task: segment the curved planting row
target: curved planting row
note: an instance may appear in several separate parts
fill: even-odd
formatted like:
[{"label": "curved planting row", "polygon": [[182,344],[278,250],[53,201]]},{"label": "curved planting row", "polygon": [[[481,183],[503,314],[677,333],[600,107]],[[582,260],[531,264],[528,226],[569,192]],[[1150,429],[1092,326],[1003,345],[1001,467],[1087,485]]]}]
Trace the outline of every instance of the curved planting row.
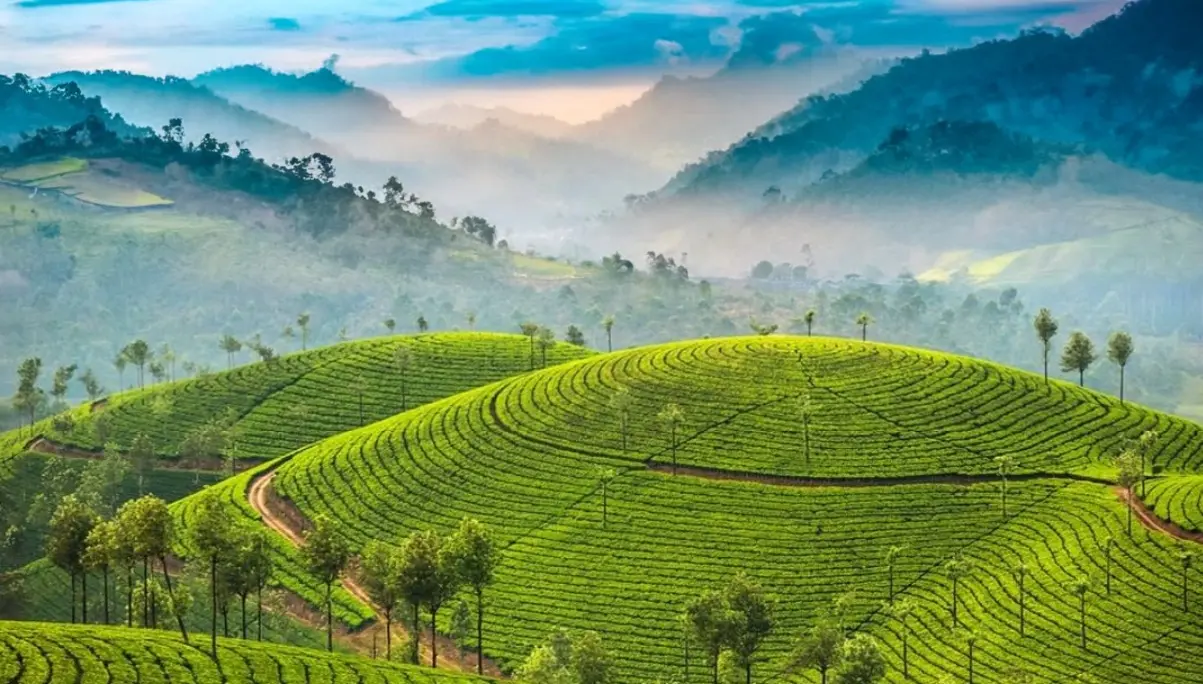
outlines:
[{"label": "curved planting row", "polygon": [[224,682],[255,682],[259,684],[417,684],[482,682],[487,680],[414,667],[291,647],[234,640],[220,640],[216,661],[206,650],[185,644],[178,635],[161,631],[49,624],[0,622],[0,681],[16,684],[70,684],[82,682],[169,682],[173,684]]},{"label": "curved planting row", "polygon": [[[646,348],[580,361],[450,398],[365,429],[344,433],[299,452],[277,472],[275,483],[306,515],[329,514],[358,546],[372,539],[398,540],[414,529],[448,530],[466,514],[494,527],[508,547],[497,584],[487,596],[485,646],[488,655],[512,663],[556,626],[598,629],[619,660],[620,682],[683,675],[679,614],[686,599],[744,569],[780,597],[778,626],[757,665],[758,672],[781,672],[790,643],[838,593],[857,588],[854,616],[896,646],[878,610],[888,595],[884,552],[894,544],[908,547],[895,572],[896,585],[917,599],[915,667],[936,682],[945,674],[964,677],[959,635],[936,621],[950,601],[942,563],[959,552],[981,563],[979,577],[1008,578],[1010,561],[1025,558],[1045,606],[1031,637],[1009,652],[1002,645],[1013,618],[1002,591],[970,588],[961,597],[980,602],[965,615],[982,634],[982,681],[1001,681],[1009,665],[1031,669],[1038,681],[1064,681],[1065,671],[1111,672],[1107,657],[1155,666],[1141,651],[1152,633],[1166,633],[1190,646],[1203,649],[1203,638],[1183,613],[1169,610],[1177,583],[1173,552],[1149,541],[1117,539],[1125,517],[1108,486],[1048,479],[1009,483],[1007,520],[1002,515],[1002,484],[797,489],[648,472],[646,461],[671,462],[671,428],[656,416],[668,402],[680,405],[678,461],[683,464],[797,475],[884,478],[940,473],[990,473],[997,455],[1012,454],[1020,471],[1107,473],[1106,458],[1124,441],[1153,426],[1164,435],[1153,460],[1166,468],[1196,468],[1200,431],[1188,423],[994,365],[914,350],[830,340],[739,338]],[[1098,581],[1102,529],[1115,531],[1114,568],[1134,589],[1112,595],[1113,607],[1097,614],[1093,629],[1110,631],[1093,653],[1058,655],[1077,635],[1065,583],[1082,571]],[[798,399],[806,392],[812,400],[810,464],[806,463]],[[610,402],[621,387],[629,393],[627,449],[623,448],[620,413]],[[612,468],[618,476],[607,488],[608,523],[603,527],[599,468]],[[703,681],[707,673],[695,657],[689,681]],[[892,681],[899,681],[899,654],[891,649]],[[1141,681],[1181,681],[1167,674]]]},{"label": "curved planting row", "polygon": [[1203,532],[1203,475],[1187,475],[1183,476],[1169,476],[1148,482],[1144,499],[1157,516],[1189,531]]},{"label": "curved planting row", "polygon": [[[331,435],[385,418],[418,405],[530,370],[530,342],[525,336],[489,333],[439,333],[355,341],[280,357],[269,363],[257,362],[209,376],[119,394],[109,399],[99,411],[76,410],[76,426],[69,432],[45,431],[54,441],[84,449],[100,449],[103,435],[98,433],[96,421],[102,415],[107,439],[127,447],[139,433],[149,436],[160,454],[173,456],[188,433],[211,421],[233,417],[239,458],[270,459]],[[562,342],[548,350],[548,365],[584,357],[592,352]]]}]

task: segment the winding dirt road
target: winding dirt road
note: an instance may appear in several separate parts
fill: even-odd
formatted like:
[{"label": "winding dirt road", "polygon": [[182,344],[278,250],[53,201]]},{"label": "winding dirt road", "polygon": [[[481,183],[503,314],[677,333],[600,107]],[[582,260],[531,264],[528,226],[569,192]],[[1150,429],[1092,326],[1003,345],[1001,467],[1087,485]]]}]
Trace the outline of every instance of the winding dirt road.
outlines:
[{"label": "winding dirt road", "polygon": [[1119,499],[1131,507],[1133,512],[1145,527],[1163,533],[1180,540],[1203,544],[1203,533],[1188,531],[1175,524],[1160,518],[1139,498],[1130,498],[1127,490],[1121,487],[1114,488]]}]

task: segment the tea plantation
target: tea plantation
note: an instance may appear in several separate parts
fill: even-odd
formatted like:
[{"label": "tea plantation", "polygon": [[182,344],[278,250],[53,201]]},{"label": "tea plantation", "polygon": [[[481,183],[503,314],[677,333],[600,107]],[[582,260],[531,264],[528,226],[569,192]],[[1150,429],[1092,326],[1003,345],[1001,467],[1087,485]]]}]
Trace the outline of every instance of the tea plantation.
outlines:
[{"label": "tea plantation", "polygon": [[[903,682],[903,637],[907,640],[907,670],[916,682],[967,681],[972,647],[977,681],[1067,682],[1084,673],[1100,681],[1182,682],[1203,669],[1203,602],[1203,576],[1183,570],[1176,541],[1138,525],[1127,535],[1125,507],[1115,493],[1113,455],[1147,428],[1162,436],[1148,458],[1167,484],[1203,468],[1203,431],[1192,424],[1072,386],[979,361],[911,349],[828,339],[755,337],[668,344],[585,359],[467,392],[303,448],[279,466],[273,485],[307,516],[330,515],[358,547],[373,539],[397,541],[414,529],[448,530],[466,515],[495,529],[507,547],[496,585],[487,592],[485,651],[502,662],[514,664],[555,627],[597,629],[618,661],[618,681],[710,680],[701,654],[687,663],[679,618],[686,600],[744,570],[778,598],[777,623],[755,663],[756,681],[787,674],[791,644],[840,594],[855,590],[844,619],[884,640],[891,682]],[[917,606],[905,628],[883,610],[891,577],[883,558],[892,546],[904,547],[892,573],[897,593]],[[944,564],[956,556],[967,562],[968,573],[958,581],[958,623],[951,622],[952,584]],[[1013,567],[1025,563],[1023,636],[1019,634],[1020,590]],[[1085,646],[1079,600],[1070,584],[1085,577]],[[996,456],[1014,458],[1009,482],[998,481]],[[602,469],[614,470],[602,502]],[[789,674],[817,682],[817,672]]]},{"label": "tea plantation", "polygon": [[186,645],[178,634],[164,631],[37,623],[0,622],[0,680],[12,684],[70,684],[82,682],[169,682],[173,684],[232,682],[254,682],[258,684],[461,684],[489,681],[484,679],[301,648],[234,640],[220,640],[217,660],[195,645]]}]

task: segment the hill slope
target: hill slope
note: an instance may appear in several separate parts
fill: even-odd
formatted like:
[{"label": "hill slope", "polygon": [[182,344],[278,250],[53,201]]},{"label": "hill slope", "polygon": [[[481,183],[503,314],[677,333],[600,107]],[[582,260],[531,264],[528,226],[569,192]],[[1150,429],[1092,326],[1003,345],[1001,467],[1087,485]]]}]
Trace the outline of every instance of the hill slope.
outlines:
[{"label": "hill slope", "polygon": [[[489,606],[485,652],[511,664],[555,625],[596,628],[619,658],[619,681],[632,682],[682,673],[677,616],[688,598],[744,569],[780,598],[778,624],[755,668],[761,677],[783,671],[790,642],[846,588],[858,590],[849,620],[886,640],[892,681],[900,681],[901,632],[879,612],[888,579],[880,561],[889,545],[907,545],[897,582],[919,603],[918,625],[910,640],[911,674],[926,682],[964,674],[964,657],[948,619],[949,584],[940,566],[960,553],[976,564],[972,577],[961,581],[962,621],[978,631],[978,672],[993,679],[1017,666],[1045,680],[1063,681],[1084,670],[1108,682],[1140,670],[1148,681],[1177,681],[1197,663],[1165,661],[1166,649],[1196,649],[1203,643],[1203,627],[1178,610],[1178,568],[1168,538],[1123,535],[1123,509],[1108,485],[1109,460],[1122,441],[1154,426],[1163,433],[1152,464],[1168,473],[1195,472],[1203,465],[1203,431],[1197,426],[1066,385],[981,362],[904,348],[816,339],[734,338],[645,348],[576,362],[466,393],[305,448],[279,467],[273,486],[307,516],[326,514],[339,521],[356,546],[423,528],[447,530],[467,514],[496,528],[508,549]],[[1119,540],[1116,574],[1127,579],[1111,599],[1092,598],[1090,650],[1080,651],[1065,583],[1080,574],[1099,576],[1102,539],[1109,534]],[[1028,637],[1014,641],[1015,587],[1008,567],[1017,559],[1031,563]],[[1001,514],[994,456],[1014,456],[1009,515]],[[633,401],[626,449],[612,396],[625,385]],[[675,460],[671,429],[655,417],[670,401],[682,406]],[[608,489],[609,524],[604,526],[598,466],[617,469]],[[808,391],[814,411],[809,430],[801,428],[798,399]],[[1149,633],[1173,635],[1147,650]],[[695,665],[690,682],[708,676]],[[674,459],[684,471],[672,476]]]},{"label": "hill slope", "polygon": [[181,684],[221,681],[253,681],[262,684],[307,684],[314,681],[347,682],[375,681],[390,684],[453,684],[490,681],[482,678],[447,674],[426,669],[285,646],[226,639],[219,641],[217,661],[195,645],[185,645],[178,635],[160,631],[91,626],[69,626],[57,624],[1,622],[0,631],[0,677],[12,684],[63,684],[69,682],[118,681],[160,681]]}]

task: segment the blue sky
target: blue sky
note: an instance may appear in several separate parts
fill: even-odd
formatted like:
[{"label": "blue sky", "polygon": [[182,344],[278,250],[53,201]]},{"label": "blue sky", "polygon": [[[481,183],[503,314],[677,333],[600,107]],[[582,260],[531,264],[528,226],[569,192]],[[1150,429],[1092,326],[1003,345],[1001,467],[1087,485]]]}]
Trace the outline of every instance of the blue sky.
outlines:
[{"label": "blue sky", "polygon": [[368,85],[394,91],[453,92],[558,88],[566,92],[617,88],[636,93],[664,73],[714,70],[738,47],[747,28],[760,16],[760,28],[787,41],[790,23],[765,16],[779,11],[799,15],[828,41],[867,50],[900,53],[957,46],[1014,33],[1027,26],[1051,22],[1075,30],[1119,7],[1122,0],[444,0],[434,3],[418,0],[242,0],[0,0],[0,72],[25,71],[35,75],[66,69],[116,68],[145,73],[189,76],[214,67],[257,61],[282,70],[313,69],[331,54],[339,54],[339,71]]}]

